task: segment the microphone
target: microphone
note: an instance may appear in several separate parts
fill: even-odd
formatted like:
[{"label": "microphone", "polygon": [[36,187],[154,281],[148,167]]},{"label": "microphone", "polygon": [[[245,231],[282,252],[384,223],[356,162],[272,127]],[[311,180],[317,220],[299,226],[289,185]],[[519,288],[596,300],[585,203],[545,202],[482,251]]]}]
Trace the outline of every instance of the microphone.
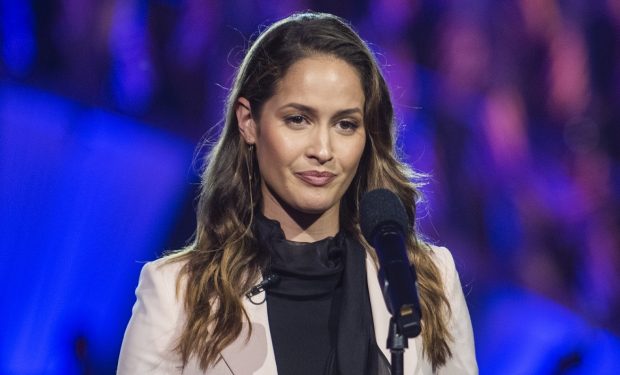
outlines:
[{"label": "microphone", "polygon": [[245,295],[252,303],[257,305],[261,304],[266,300],[263,300],[257,303],[251,298],[263,292],[271,286],[275,284],[280,281],[280,276],[274,273],[268,273],[262,281],[250,289]]},{"label": "microphone", "polygon": [[406,249],[406,235],[409,231],[410,225],[406,211],[400,199],[392,191],[385,189],[378,189],[366,193],[363,197],[360,204],[360,221],[362,233],[368,243],[372,245],[376,251],[380,263],[379,278],[387,308],[395,320],[398,328],[403,336],[410,338],[418,336],[421,331],[420,319],[421,313],[417,289],[417,279],[414,267],[409,262]]}]

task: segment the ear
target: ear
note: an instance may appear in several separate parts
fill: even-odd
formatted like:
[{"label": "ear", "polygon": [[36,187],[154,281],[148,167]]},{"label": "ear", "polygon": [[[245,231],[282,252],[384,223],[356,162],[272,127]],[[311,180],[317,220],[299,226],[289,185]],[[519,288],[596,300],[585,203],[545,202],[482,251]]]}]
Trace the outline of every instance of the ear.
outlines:
[{"label": "ear", "polygon": [[256,135],[257,133],[256,124],[252,116],[250,104],[248,100],[244,97],[240,97],[237,101],[235,110],[240,134],[244,139],[247,144],[254,144],[256,141]]}]

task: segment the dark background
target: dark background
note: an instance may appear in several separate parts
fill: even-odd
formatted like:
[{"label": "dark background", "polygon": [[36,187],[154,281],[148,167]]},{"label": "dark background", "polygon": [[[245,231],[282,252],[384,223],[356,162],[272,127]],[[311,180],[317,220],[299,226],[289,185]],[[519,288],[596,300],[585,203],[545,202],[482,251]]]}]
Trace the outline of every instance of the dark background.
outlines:
[{"label": "dark background", "polygon": [[429,240],[450,248],[457,262],[473,321],[481,374],[611,374],[620,371],[620,115],[620,2],[612,0],[578,1],[530,0],[465,1],[459,0],[272,1],[212,0],[84,0],[22,1],[0,0],[0,287],[0,374],[113,374],[142,263],[157,258],[164,250],[183,247],[195,228],[194,203],[201,150],[195,149],[202,138],[215,139],[221,123],[223,104],[235,68],[258,30],[294,11],[308,9],[332,12],[349,20],[375,51],[391,88],[399,122],[399,148],[403,157],[417,170],[430,175],[419,211],[419,226]]}]

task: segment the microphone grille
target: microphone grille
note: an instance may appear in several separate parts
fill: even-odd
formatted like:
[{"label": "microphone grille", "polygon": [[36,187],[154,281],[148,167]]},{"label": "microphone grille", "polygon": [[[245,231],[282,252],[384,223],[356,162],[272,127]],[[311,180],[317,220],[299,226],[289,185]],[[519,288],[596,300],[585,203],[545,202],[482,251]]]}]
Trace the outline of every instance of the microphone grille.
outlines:
[{"label": "microphone grille", "polygon": [[397,224],[401,229],[403,233],[408,233],[409,229],[409,220],[405,209],[401,201],[396,194],[389,190],[385,189],[378,189],[365,193],[361,200],[360,207],[360,224],[363,236],[370,244],[373,232],[378,226],[387,223]]}]

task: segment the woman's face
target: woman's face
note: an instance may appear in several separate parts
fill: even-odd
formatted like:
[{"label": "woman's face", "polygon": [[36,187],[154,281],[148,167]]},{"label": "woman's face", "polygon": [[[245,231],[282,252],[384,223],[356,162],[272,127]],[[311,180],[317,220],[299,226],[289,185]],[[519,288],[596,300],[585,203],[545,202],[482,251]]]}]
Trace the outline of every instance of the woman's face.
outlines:
[{"label": "woman's face", "polygon": [[253,119],[254,132],[241,130],[247,142],[255,144],[261,179],[261,187],[263,198],[263,210],[266,215],[291,208],[299,212],[310,214],[323,214],[327,212],[337,215],[341,199],[354,177],[365,146],[366,137],[363,116],[365,98],[359,76],[354,68],[342,60],[328,56],[315,56],[300,60],[291,66],[277,87],[275,95],[265,102],[259,119]]}]

